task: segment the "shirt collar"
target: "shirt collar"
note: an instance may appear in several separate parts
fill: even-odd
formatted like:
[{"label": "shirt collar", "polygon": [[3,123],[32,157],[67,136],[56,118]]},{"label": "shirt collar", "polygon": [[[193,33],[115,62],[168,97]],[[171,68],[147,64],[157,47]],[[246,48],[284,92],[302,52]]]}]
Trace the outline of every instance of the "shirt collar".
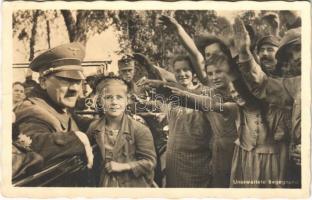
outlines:
[{"label": "shirt collar", "polygon": [[[123,117],[122,116],[121,125],[120,132],[126,133],[129,134],[131,133],[129,123],[129,118],[125,113]],[[105,130],[106,122],[105,114],[102,119],[103,120],[100,120],[96,129],[97,131],[101,131]]]}]

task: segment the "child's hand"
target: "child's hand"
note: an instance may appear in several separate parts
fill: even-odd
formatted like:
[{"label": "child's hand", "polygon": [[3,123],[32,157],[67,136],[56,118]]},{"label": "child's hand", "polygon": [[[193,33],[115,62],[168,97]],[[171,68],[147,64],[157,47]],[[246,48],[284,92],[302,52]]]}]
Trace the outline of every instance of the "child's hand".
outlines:
[{"label": "child's hand", "polygon": [[106,169],[108,173],[117,172],[127,171],[131,169],[130,165],[126,163],[120,163],[113,161],[108,162],[110,163],[106,163],[105,168]]}]

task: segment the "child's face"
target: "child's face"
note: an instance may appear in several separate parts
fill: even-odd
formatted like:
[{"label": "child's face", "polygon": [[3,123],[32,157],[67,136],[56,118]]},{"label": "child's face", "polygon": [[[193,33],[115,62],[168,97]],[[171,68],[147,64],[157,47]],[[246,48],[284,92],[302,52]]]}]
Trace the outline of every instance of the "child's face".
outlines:
[{"label": "child's face", "polygon": [[211,86],[217,89],[225,88],[227,86],[228,82],[224,73],[221,67],[213,64],[206,66],[206,72],[208,81]]},{"label": "child's face", "polygon": [[103,109],[103,111],[107,117],[117,117],[121,116],[125,112],[127,104],[128,104],[127,87],[121,83],[117,84],[118,83],[114,83],[103,88],[102,93],[102,100],[101,98]]}]

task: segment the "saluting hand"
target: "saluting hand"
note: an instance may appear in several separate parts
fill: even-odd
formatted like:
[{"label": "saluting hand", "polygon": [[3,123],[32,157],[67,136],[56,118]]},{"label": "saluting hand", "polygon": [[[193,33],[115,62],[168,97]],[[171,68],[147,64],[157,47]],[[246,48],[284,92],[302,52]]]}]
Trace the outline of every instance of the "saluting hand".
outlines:
[{"label": "saluting hand", "polygon": [[172,29],[176,29],[179,24],[176,20],[175,18],[169,16],[161,15],[163,16],[159,17],[159,21],[161,21],[158,23],[164,26],[168,26],[167,27]]},{"label": "saluting hand", "polygon": [[241,19],[237,17],[235,20],[233,27],[234,31],[234,43],[236,48],[240,53],[244,53],[248,51],[250,51],[249,50],[251,43],[249,35],[242,20]]},{"label": "saluting hand", "polygon": [[141,86],[153,88],[157,88],[162,86],[164,85],[164,81],[156,80],[149,79],[145,79],[141,81],[140,82],[137,86],[139,87]]},{"label": "saluting hand", "polygon": [[141,64],[143,64],[143,65],[147,63],[150,63],[150,60],[147,58],[148,57],[141,53],[133,53],[133,58]]},{"label": "saluting hand", "polygon": [[130,165],[127,163],[121,163],[113,161],[111,161],[105,164],[105,169],[106,169],[108,173],[117,172],[127,171],[131,169]]},{"label": "saluting hand", "polygon": [[171,86],[166,85],[163,87],[168,88],[171,90],[172,94],[174,94],[181,97],[187,97],[189,93],[188,92],[175,87],[171,87]]}]

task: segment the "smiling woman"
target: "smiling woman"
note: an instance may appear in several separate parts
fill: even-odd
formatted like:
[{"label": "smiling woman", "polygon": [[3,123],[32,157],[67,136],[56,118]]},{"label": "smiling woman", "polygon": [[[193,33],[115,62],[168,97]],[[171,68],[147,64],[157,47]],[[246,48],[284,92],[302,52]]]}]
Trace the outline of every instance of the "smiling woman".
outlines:
[{"label": "smiling woman", "polygon": [[177,81],[184,87],[189,89],[193,87],[193,73],[192,69],[194,69],[189,65],[193,65],[192,64],[189,57],[187,56],[178,56],[174,59],[173,64],[173,70]]}]

